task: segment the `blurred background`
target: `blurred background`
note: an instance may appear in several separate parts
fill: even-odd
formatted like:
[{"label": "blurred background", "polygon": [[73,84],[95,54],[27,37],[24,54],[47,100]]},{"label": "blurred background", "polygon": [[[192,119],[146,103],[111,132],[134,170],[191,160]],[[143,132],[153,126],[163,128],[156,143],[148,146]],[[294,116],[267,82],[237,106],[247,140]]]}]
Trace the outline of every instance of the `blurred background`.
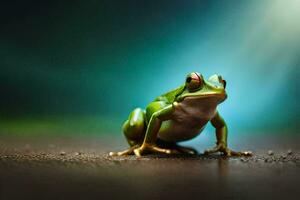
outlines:
[{"label": "blurred background", "polygon": [[[2,1],[0,8],[0,119],[0,134],[43,135],[47,134],[62,135],[78,134],[89,135],[97,135],[114,134],[121,138],[121,125],[134,107],[144,107],[157,96],[184,83],[186,74],[193,71],[201,72],[206,78],[215,73],[221,74],[227,81],[228,99],[218,108],[226,120],[231,134],[298,134],[300,120],[298,99],[300,95],[298,83],[300,58],[300,0],[203,1],[160,0],[148,1],[133,0],[117,1],[113,0],[59,1]],[[214,137],[213,134],[204,134],[203,138]],[[208,132],[214,130],[209,126]]]}]

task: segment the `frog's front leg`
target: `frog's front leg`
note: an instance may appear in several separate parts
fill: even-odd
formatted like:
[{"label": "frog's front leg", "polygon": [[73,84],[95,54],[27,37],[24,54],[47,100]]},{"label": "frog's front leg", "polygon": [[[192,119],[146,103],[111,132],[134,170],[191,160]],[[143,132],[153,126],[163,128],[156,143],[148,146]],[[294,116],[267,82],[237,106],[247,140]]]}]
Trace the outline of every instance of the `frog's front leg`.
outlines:
[{"label": "frog's front leg", "polygon": [[224,120],[219,114],[218,111],[215,116],[211,119],[211,123],[216,129],[216,134],[217,142],[215,147],[211,149],[205,151],[204,154],[210,154],[218,152],[222,152],[224,155],[229,156],[251,156],[252,154],[251,152],[247,151],[241,152],[237,152],[232,150],[227,147],[227,137],[228,133],[227,126]]},{"label": "frog's front leg", "polygon": [[139,148],[134,149],[134,152],[136,156],[141,156],[144,152],[155,153],[164,153],[169,154],[173,153],[173,150],[159,147],[156,144],[158,132],[160,128],[162,123],[164,120],[168,120],[171,116],[174,110],[173,104],[170,104],[152,114],[148,124],[146,132],[143,143],[142,144]]}]

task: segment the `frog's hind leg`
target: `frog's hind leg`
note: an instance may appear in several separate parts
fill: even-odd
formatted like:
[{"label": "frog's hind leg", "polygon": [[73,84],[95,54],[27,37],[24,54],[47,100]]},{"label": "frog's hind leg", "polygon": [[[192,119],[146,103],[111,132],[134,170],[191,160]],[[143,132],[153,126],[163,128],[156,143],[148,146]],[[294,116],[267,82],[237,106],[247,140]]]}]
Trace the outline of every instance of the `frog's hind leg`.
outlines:
[{"label": "frog's hind leg", "polygon": [[130,114],[128,120],[125,121],[122,127],[123,132],[125,137],[127,141],[131,147],[123,151],[119,152],[110,152],[109,156],[110,155],[113,156],[130,155],[134,154],[133,150],[139,147],[142,143],[144,139],[145,132],[146,126],[146,120],[145,111],[140,108],[135,108]]},{"label": "frog's hind leg", "polygon": [[145,134],[146,124],[146,118],[145,111],[140,108],[135,108],[130,114],[128,120],[126,120],[122,127],[124,135],[126,138],[130,146],[133,146],[137,144],[141,144],[143,142]]}]

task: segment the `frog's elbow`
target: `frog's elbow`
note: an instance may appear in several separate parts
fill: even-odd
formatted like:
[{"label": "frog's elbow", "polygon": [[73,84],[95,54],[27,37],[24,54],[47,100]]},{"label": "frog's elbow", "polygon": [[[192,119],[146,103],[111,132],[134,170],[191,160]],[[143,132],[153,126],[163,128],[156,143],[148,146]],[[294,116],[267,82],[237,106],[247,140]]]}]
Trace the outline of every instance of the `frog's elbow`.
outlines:
[{"label": "frog's elbow", "polygon": [[211,124],[216,128],[222,128],[227,126],[225,120],[220,116],[218,112],[217,112],[215,116],[210,120]]}]

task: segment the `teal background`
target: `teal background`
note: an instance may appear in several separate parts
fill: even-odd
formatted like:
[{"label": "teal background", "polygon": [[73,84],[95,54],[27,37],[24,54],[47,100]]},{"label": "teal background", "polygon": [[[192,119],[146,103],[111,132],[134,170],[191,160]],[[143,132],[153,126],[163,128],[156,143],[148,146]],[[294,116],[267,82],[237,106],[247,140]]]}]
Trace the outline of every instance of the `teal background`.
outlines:
[{"label": "teal background", "polygon": [[299,106],[300,22],[300,0],[263,0],[239,1],[235,0],[215,1],[138,1],[113,1],[8,1],[0,5],[0,20],[1,24],[0,39],[0,110],[1,118],[0,133],[58,133],[62,134],[73,133],[98,134],[106,132],[111,133],[119,133],[122,122],[134,107],[143,107],[157,96],[182,84],[187,73],[197,71],[207,77],[215,73],[221,74],[227,81],[227,90],[229,97],[219,108],[231,129],[249,134],[260,132],[297,133],[300,121]]}]

